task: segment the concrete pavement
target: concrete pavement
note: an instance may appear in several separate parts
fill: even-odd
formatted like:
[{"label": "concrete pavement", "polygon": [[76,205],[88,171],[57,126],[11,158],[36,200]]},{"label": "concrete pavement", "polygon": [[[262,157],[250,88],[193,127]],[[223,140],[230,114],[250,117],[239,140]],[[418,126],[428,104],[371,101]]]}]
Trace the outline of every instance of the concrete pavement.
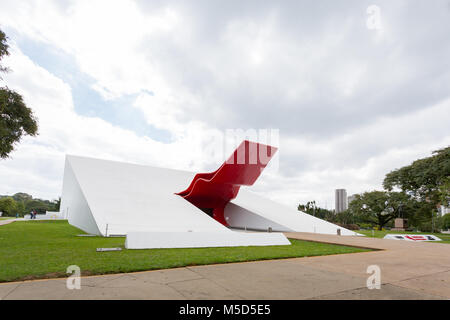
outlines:
[{"label": "concrete pavement", "polygon": [[[301,233],[286,233],[289,238],[350,245],[378,249],[379,251],[349,254],[227,264],[190,267],[123,274],[86,277],[81,278],[81,290],[67,290],[65,279],[42,280],[0,284],[0,299],[450,299],[450,244],[420,243],[359,237],[349,237]],[[380,267],[382,284],[381,289],[368,290],[366,286],[367,267],[374,264]]]},{"label": "concrete pavement", "polygon": [[[357,254],[325,256],[303,260],[301,265],[310,266],[318,269],[350,275],[367,279],[367,265],[379,265],[381,272],[381,279],[383,286],[381,290],[370,290],[372,295],[378,296],[384,292],[384,288],[402,288],[411,293],[414,291],[419,294],[437,296],[450,300],[450,245],[442,243],[414,242],[364,237],[341,237],[337,236],[302,233],[287,233],[286,236],[299,239],[371,248],[381,250]],[[337,294],[336,298],[354,297],[350,292],[346,294]]]},{"label": "concrete pavement", "polygon": [[11,223],[15,221],[15,219],[8,219],[6,220],[0,220],[0,226],[5,225]]}]

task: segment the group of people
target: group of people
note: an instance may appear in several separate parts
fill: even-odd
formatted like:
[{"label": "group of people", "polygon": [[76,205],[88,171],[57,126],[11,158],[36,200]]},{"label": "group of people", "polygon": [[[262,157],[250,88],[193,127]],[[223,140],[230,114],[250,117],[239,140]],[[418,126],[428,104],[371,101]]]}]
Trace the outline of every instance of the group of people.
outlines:
[{"label": "group of people", "polygon": [[31,210],[30,215],[30,219],[36,219],[37,212],[35,211],[37,210]]}]

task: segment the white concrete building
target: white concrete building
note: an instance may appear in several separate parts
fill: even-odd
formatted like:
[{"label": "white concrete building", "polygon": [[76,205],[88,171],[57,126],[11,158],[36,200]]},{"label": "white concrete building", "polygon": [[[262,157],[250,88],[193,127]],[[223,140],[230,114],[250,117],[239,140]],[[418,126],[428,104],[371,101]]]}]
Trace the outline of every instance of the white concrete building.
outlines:
[{"label": "white concrete building", "polygon": [[[73,225],[88,233],[105,236],[118,235],[127,235],[127,244],[130,248],[171,247],[184,247],[188,243],[191,247],[210,246],[289,244],[288,240],[279,232],[288,231],[311,232],[337,234],[339,228],[342,235],[357,235],[354,232],[259,196],[241,187],[238,196],[225,206],[224,214],[228,227],[223,225],[201,210],[175,193],[185,189],[194,178],[195,173],[184,171],[74,156],[66,156],[60,213]],[[275,233],[244,233],[240,231],[233,231],[232,228],[268,231],[269,227]]]}]

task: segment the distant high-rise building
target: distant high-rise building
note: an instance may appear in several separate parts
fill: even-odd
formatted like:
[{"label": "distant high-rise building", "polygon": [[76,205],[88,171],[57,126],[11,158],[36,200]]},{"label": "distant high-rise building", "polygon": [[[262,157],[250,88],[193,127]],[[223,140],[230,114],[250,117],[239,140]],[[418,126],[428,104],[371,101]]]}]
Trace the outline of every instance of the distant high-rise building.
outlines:
[{"label": "distant high-rise building", "polygon": [[356,199],[356,195],[358,194],[354,194],[350,196],[348,196],[347,200],[348,198],[347,204],[349,205],[352,201]]},{"label": "distant high-rise building", "polygon": [[445,215],[450,213],[450,207],[446,207],[442,205],[438,208],[438,211],[440,215]]},{"label": "distant high-rise building", "polygon": [[339,213],[348,209],[347,197],[347,193],[345,189],[336,189],[335,192],[335,212],[338,213]]}]

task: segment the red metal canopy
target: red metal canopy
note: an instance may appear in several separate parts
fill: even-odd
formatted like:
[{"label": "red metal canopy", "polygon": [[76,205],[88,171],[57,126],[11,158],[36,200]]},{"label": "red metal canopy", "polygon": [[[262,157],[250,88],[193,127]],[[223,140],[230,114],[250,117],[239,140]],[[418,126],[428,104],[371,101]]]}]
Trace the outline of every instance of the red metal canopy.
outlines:
[{"label": "red metal canopy", "polygon": [[218,170],[210,173],[197,173],[187,189],[177,194],[181,196],[199,208],[212,210],[212,214],[213,218],[225,225],[227,225],[224,215],[224,209],[227,203],[236,197],[241,185],[253,185],[261,173],[277,150],[277,148],[267,145],[244,140],[228,159],[222,164]]}]

